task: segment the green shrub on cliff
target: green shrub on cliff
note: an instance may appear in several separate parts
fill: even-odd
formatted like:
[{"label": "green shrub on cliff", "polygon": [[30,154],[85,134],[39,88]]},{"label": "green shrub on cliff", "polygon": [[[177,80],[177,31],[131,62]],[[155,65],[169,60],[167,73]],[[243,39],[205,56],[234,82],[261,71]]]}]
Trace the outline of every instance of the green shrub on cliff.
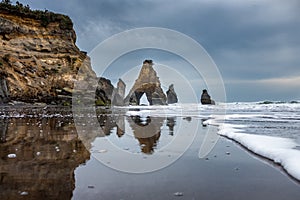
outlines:
[{"label": "green shrub on cliff", "polygon": [[1,3],[6,4],[11,4],[11,1],[9,0],[2,0]]},{"label": "green shrub on cliff", "polygon": [[59,23],[60,28],[63,29],[69,29],[69,30],[73,29],[73,24],[71,20],[68,16],[62,14],[58,14],[51,12],[47,10],[43,11],[39,10],[31,10],[29,6],[29,5],[24,6],[23,4],[17,1],[16,5],[12,5],[10,0],[2,0],[0,4],[0,11],[6,13],[10,13],[18,16],[31,18],[37,20],[39,20],[42,26],[47,27],[50,23],[54,22]]}]

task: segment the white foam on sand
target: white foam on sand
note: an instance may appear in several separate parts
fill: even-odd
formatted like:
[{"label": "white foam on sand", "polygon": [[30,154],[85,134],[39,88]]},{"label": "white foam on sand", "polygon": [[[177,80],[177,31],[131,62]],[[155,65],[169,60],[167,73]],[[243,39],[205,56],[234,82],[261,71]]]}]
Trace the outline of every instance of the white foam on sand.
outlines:
[{"label": "white foam on sand", "polygon": [[152,116],[162,116],[166,115],[181,116],[189,116],[208,119],[202,123],[205,125],[212,125],[220,127],[218,133],[223,136],[225,136],[239,143],[251,151],[257,154],[274,161],[276,163],[280,164],[290,175],[299,180],[300,180],[300,152],[299,148],[300,144],[297,144],[296,139],[288,138],[269,136],[258,133],[254,134],[246,133],[247,125],[233,124],[232,122],[238,123],[241,121],[249,122],[254,120],[269,122],[267,121],[276,122],[277,120],[288,121],[295,120],[295,124],[299,122],[300,116],[299,112],[300,108],[300,104],[274,104],[262,105],[254,103],[243,103],[235,104],[226,104],[229,114],[225,115],[211,114],[214,109],[222,108],[222,105],[218,105],[214,107],[204,106],[195,104],[183,105],[179,104],[171,106],[135,107],[143,109],[137,111],[133,110],[127,112],[126,115],[140,115],[141,117]]},{"label": "white foam on sand", "polygon": [[[224,123],[220,121],[218,116],[212,116],[207,120],[202,123],[206,125],[214,125],[219,127],[218,133],[223,136],[225,136],[239,143],[249,150],[259,155],[269,159],[281,165],[286,171],[289,174],[300,181],[300,149],[299,151],[300,144],[298,139],[269,136],[258,132],[254,134],[246,131],[250,128],[246,125],[236,124],[238,123],[251,122],[250,126],[255,125],[255,121],[260,122],[286,122],[287,129],[290,124],[287,123],[299,124],[300,118],[300,104],[291,104],[287,103],[281,104],[273,104],[243,103],[226,103],[228,114],[224,117],[225,121]],[[282,133],[282,137],[286,134]]]},{"label": "white foam on sand", "polygon": [[300,151],[295,148],[299,145],[293,140],[288,138],[274,137],[270,136],[258,135],[243,133],[241,129],[245,126],[238,125],[224,124],[219,126],[219,134],[227,137],[239,143],[251,151],[257,154],[272,160],[276,163],[280,164],[290,175],[299,180],[300,180]]}]

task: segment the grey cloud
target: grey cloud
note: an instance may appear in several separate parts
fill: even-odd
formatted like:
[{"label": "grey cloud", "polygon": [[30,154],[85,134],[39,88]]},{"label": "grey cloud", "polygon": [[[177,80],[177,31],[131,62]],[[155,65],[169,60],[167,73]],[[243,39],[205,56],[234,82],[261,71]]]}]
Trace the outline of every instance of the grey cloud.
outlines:
[{"label": "grey cloud", "polygon": [[[42,0],[36,1],[18,0],[36,9],[46,9],[67,14],[73,19],[78,37],[77,43],[82,50],[91,51],[97,44],[113,34],[136,27],[156,26],[174,29],[190,36],[203,45],[208,52],[216,62],[225,80],[231,83],[227,87],[229,99],[259,99],[261,95],[267,95],[271,98],[281,98],[280,94],[269,88],[268,93],[264,93],[264,83],[260,83],[260,87],[252,83],[257,80],[276,79],[300,73],[300,11],[300,1],[296,0],[255,0],[251,1],[235,0],[218,1],[214,0],[161,1],[157,0],[152,1],[148,0],[143,1],[133,0],[115,0],[111,1],[97,0],[80,1],[76,0]],[[255,88],[258,96],[251,98],[244,93],[245,89],[249,90]],[[240,85],[235,85],[234,80],[250,80]],[[291,90],[284,98],[295,98]],[[278,86],[277,90],[286,90]]]}]

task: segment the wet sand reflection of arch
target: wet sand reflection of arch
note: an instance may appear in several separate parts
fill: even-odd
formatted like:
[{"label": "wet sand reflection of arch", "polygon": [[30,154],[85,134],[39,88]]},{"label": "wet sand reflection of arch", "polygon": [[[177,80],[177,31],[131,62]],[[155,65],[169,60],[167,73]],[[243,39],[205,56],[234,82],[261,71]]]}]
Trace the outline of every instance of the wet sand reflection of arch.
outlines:
[{"label": "wet sand reflection of arch", "polygon": [[129,123],[131,128],[132,128],[134,136],[139,142],[143,153],[149,154],[153,153],[154,149],[156,146],[158,140],[159,140],[161,133],[161,127],[163,126],[164,118],[159,117],[151,118],[149,116],[145,119],[144,120],[139,116],[133,116],[126,118]]},{"label": "wet sand reflection of arch", "polygon": [[140,146],[141,152],[146,154],[150,154],[154,152],[156,146],[161,136],[161,129],[165,124],[169,129],[169,135],[173,136],[174,130],[176,123],[176,117],[149,117],[143,118],[137,115],[133,116],[119,115],[115,115],[111,113],[107,113],[102,115],[98,115],[98,120],[102,130],[103,134],[99,134],[94,136],[95,137],[92,141],[97,137],[103,137],[111,135],[111,133],[116,133],[117,137],[122,138],[125,134],[125,121],[127,121],[133,134],[134,138],[138,140]]}]

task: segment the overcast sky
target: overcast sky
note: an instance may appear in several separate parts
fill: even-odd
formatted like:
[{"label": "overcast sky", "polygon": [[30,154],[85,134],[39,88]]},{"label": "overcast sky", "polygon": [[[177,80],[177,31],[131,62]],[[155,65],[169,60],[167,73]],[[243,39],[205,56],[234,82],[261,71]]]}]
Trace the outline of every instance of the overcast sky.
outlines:
[{"label": "overcast sky", "polygon": [[143,27],[162,27],[172,29],[183,33],[191,37],[203,46],[217,65],[224,81],[228,101],[245,101],[278,100],[288,101],[293,100],[300,100],[300,0],[255,0],[251,1],[239,0],[228,0],[224,1],[210,0],[186,0],[182,1],[168,0],[68,0],[18,0],[24,4],[29,4],[32,9],[44,9],[69,15],[73,21],[77,36],[77,44],[81,50],[90,52],[101,42],[114,34],[134,28]]}]

